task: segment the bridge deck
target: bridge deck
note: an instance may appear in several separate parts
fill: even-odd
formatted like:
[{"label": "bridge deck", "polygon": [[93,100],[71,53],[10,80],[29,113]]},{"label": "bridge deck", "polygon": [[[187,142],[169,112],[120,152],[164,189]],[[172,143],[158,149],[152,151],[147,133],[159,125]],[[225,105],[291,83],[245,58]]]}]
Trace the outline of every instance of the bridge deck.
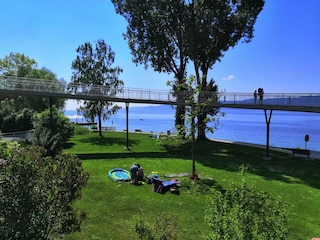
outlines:
[{"label": "bridge deck", "polygon": [[[28,96],[53,97],[69,99],[88,100],[97,100],[117,102],[139,103],[160,104],[164,104],[177,105],[177,99],[171,91],[167,91],[144,89],[124,88],[120,91],[116,92],[111,89],[104,86],[97,85],[87,86],[71,84],[55,84],[48,80],[0,76],[0,96]],[[256,109],[265,109],[293,111],[308,112],[315,112],[320,113],[320,93],[265,93],[261,105],[259,100],[254,100],[253,93],[236,93],[220,92],[217,96],[219,100],[212,105],[215,107],[239,108]],[[211,91],[205,94],[209,96],[213,94]]]}]

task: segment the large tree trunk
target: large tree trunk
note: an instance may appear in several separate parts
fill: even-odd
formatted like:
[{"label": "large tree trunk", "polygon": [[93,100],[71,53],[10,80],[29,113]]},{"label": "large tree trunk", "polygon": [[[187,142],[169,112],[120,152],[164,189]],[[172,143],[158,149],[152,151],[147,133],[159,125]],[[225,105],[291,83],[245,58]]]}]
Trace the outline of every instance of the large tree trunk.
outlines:
[{"label": "large tree trunk", "polygon": [[[198,123],[197,122],[198,128],[198,134],[197,139],[200,140],[205,140],[206,138],[205,131],[207,127],[205,121],[205,120],[207,116],[206,108],[204,107],[203,106],[197,117]],[[198,81],[198,85],[202,86],[201,87],[201,91],[199,92],[198,101],[199,102],[201,103],[204,100],[202,91],[206,91],[207,85],[207,78],[208,68],[206,67],[201,67],[202,75],[200,79],[199,68],[197,68],[196,74]]]}]

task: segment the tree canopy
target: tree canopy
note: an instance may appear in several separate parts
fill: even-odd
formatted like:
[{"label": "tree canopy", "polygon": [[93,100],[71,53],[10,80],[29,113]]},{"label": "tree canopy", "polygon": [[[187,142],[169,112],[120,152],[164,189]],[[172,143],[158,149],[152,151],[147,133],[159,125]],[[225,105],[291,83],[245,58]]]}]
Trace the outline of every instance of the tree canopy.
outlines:
[{"label": "tree canopy", "polygon": [[[11,98],[5,98],[0,96],[0,130],[4,132],[13,131],[28,130],[32,128],[32,114],[43,111],[51,106],[55,106],[59,109],[63,109],[66,101],[63,99],[53,98],[49,99],[44,97],[28,97],[18,96]],[[63,79],[58,79],[55,73],[44,67],[40,69],[37,68],[37,63],[35,60],[28,57],[23,54],[17,53],[11,53],[0,60],[0,76],[9,76],[18,77],[33,78],[39,81],[48,81],[57,88],[64,88],[66,84]],[[26,84],[21,82],[17,84]],[[1,83],[1,77],[0,79],[0,85]]]},{"label": "tree canopy", "polygon": [[[213,0],[215,1],[194,0],[188,5],[189,27],[186,29],[189,31],[187,35],[189,40],[188,55],[194,64],[194,68],[198,83],[202,91],[210,91],[215,92],[219,88],[215,88],[212,79],[208,84],[207,76],[209,71],[217,61],[220,61],[224,54],[230,47],[234,47],[239,41],[250,42],[253,37],[254,24],[258,15],[262,11],[264,4],[264,0],[237,0],[231,1],[227,0],[223,1]],[[205,119],[207,114],[216,114],[211,110],[207,111],[205,110],[197,116],[200,123]],[[205,139],[205,129],[201,127],[198,130],[198,139]],[[201,93],[198,98],[202,98]]]},{"label": "tree canopy", "polygon": [[[157,0],[151,1],[125,0],[112,0],[115,7],[116,12],[124,16],[128,23],[127,31],[124,35],[128,42],[135,63],[140,63],[148,66],[149,62],[155,71],[164,72],[173,72],[177,80],[177,84],[183,83],[186,75],[186,64],[189,59],[193,62],[198,85],[201,86],[201,91],[210,91],[214,92],[218,91],[213,79],[208,82],[207,78],[208,72],[218,60],[220,61],[224,54],[230,47],[234,47],[239,41],[249,42],[253,37],[254,24],[258,15],[261,11],[264,5],[264,0],[214,0],[210,1],[204,0],[188,0],[170,1],[169,5],[167,1]],[[197,117],[200,122],[204,120],[207,114],[215,114],[216,111],[204,112]],[[204,127],[198,130],[198,138],[205,138]]]},{"label": "tree canopy", "polygon": [[0,75],[11,76],[23,77],[28,74],[31,70],[36,68],[37,66],[37,62],[33,59],[28,57],[23,54],[19,53],[13,53],[11,52],[10,54],[6,56],[2,59],[0,59]]},{"label": "tree canopy", "polygon": [[[124,71],[119,67],[112,67],[115,59],[115,55],[110,46],[106,44],[104,40],[100,39],[93,45],[89,42],[87,42],[77,48],[76,52],[78,54],[76,58],[72,63],[72,80],[69,86],[70,91],[76,91],[80,90],[85,93],[90,94],[97,94],[109,96],[113,96],[122,90],[123,86],[123,81],[118,79],[118,75]],[[120,108],[119,106],[112,104],[114,103],[98,100],[95,101],[91,100],[84,100],[84,104],[78,110],[84,113],[84,116],[93,120],[97,116],[98,118],[99,134],[102,135],[101,130],[101,125],[102,119],[106,120]]]},{"label": "tree canopy", "polygon": [[[133,62],[137,64],[143,64],[146,68],[150,65],[155,71],[160,72],[173,73],[174,77],[173,92],[178,99],[179,104],[176,111],[176,120],[175,124],[177,129],[183,129],[184,123],[184,117],[185,111],[183,102],[179,99],[181,95],[178,95],[176,85],[184,83],[187,72],[186,69],[188,61],[188,57],[186,51],[187,46],[186,29],[186,23],[187,17],[185,14],[185,7],[184,0],[171,1],[170,4],[161,0],[147,1],[132,0],[128,1],[122,0],[112,0],[117,13],[123,16],[128,21],[127,31],[124,35],[127,40],[133,58]],[[184,135],[183,130],[180,134]]]}]

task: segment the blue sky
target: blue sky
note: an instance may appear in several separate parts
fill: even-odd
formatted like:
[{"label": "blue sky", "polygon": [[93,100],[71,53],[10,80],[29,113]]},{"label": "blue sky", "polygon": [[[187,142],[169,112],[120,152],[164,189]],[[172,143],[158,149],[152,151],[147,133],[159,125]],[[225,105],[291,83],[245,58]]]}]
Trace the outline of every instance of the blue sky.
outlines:
[{"label": "blue sky", "polygon": [[[132,59],[127,44],[122,35],[126,29],[126,22],[121,16],[116,14],[110,0],[93,0],[89,1],[67,0],[44,1],[40,0],[0,0],[0,59],[12,52],[22,53],[38,61],[38,67],[45,67],[56,73],[58,78],[63,78],[69,82],[72,74],[71,65],[76,56],[76,48],[85,42],[92,42],[102,38],[116,53],[115,66],[120,66],[125,71],[118,77],[124,81],[125,87],[155,89],[165,90],[170,89],[166,85],[167,80],[172,80],[172,75],[156,73],[151,69],[145,70],[143,66],[136,66],[132,63]],[[265,93],[319,93],[320,59],[320,13],[320,0],[266,0],[265,7],[258,17],[255,27],[254,37],[251,42],[247,44],[241,43],[226,52],[220,63],[215,64],[209,74],[209,78],[214,78],[220,89],[229,92],[251,92],[260,87],[264,88]],[[189,72],[193,72],[191,66]]]}]

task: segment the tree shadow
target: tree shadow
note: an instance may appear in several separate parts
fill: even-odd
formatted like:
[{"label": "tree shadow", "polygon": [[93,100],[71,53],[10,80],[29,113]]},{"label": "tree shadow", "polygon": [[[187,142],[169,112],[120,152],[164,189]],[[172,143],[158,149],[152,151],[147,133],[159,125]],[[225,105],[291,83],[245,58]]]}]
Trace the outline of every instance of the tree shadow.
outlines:
[{"label": "tree shadow", "polygon": [[[289,184],[302,183],[320,189],[320,161],[316,160],[309,160],[297,157],[292,157],[291,154],[270,150],[271,160],[264,160],[265,150],[257,147],[237,144],[238,143],[231,143],[217,142],[209,140],[196,142],[196,153],[195,158],[196,162],[210,168],[221,169],[226,171],[238,173],[240,165],[246,165],[248,173],[258,175],[269,181],[275,180],[284,182]],[[141,150],[137,152],[133,150],[117,150],[113,153],[103,153],[77,154],[81,160],[100,160],[134,158],[158,159],[184,159],[190,161],[192,158],[191,143],[186,141],[177,143],[168,139],[162,139],[157,144],[161,145],[161,150],[149,151],[145,151]],[[95,145],[103,147],[108,146],[126,146],[126,137],[97,137],[79,140],[83,143],[90,145]],[[129,146],[139,145],[143,139],[129,139]],[[68,147],[72,147],[71,143]]]},{"label": "tree shadow", "polygon": [[[284,182],[289,184],[302,183],[320,189],[320,175],[319,171],[320,167],[320,160],[312,160],[294,157],[290,154],[278,151],[274,151],[270,150],[269,153],[272,158],[269,160],[264,160],[265,150],[260,148],[232,143],[215,142],[208,140],[196,141],[196,149],[195,158],[196,162],[211,168],[221,169],[232,172],[239,172],[239,166],[244,165],[248,168],[246,172],[261,176],[268,181],[275,180]],[[178,155],[186,159],[191,159],[191,143],[186,142],[178,148],[169,144],[164,144],[163,147],[174,156]]]},{"label": "tree shadow", "polygon": [[80,154],[76,154],[80,159],[85,160],[102,160],[100,159],[106,160],[111,159],[109,160],[120,159],[124,159],[129,157],[132,158],[145,158],[149,159],[156,158],[156,159],[163,158],[173,158],[170,154],[166,153],[154,152],[136,152],[128,150],[124,150],[124,152],[110,153],[100,153]]},{"label": "tree shadow", "polygon": [[[96,137],[92,137],[84,139],[78,141],[84,144],[99,146],[104,147],[118,145],[126,146],[127,142],[126,139],[122,138],[113,137],[109,137],[101,136],[103,137],[97,136]],[[138,140],[134,140],[130,139],[129,138],[128,143],[129,146],[137,145],[141,142]],[[64,147],[65,149],[69,149],[73,147],[75,144],[71,142],[67,142]]]},{"label": "tree shadow", "polygon": [[[81,139],[80,142],[86,144],[94,145],[99,146],[105,146],[122,145],[126,146],[126,139],[122,138],[113,137],[97,136],[98,137],[93,137],[85,139]],[[138,140],[133,140],[129,139],[128,141],[129,145],[136,145],[140,143],[140,141]]]}]

